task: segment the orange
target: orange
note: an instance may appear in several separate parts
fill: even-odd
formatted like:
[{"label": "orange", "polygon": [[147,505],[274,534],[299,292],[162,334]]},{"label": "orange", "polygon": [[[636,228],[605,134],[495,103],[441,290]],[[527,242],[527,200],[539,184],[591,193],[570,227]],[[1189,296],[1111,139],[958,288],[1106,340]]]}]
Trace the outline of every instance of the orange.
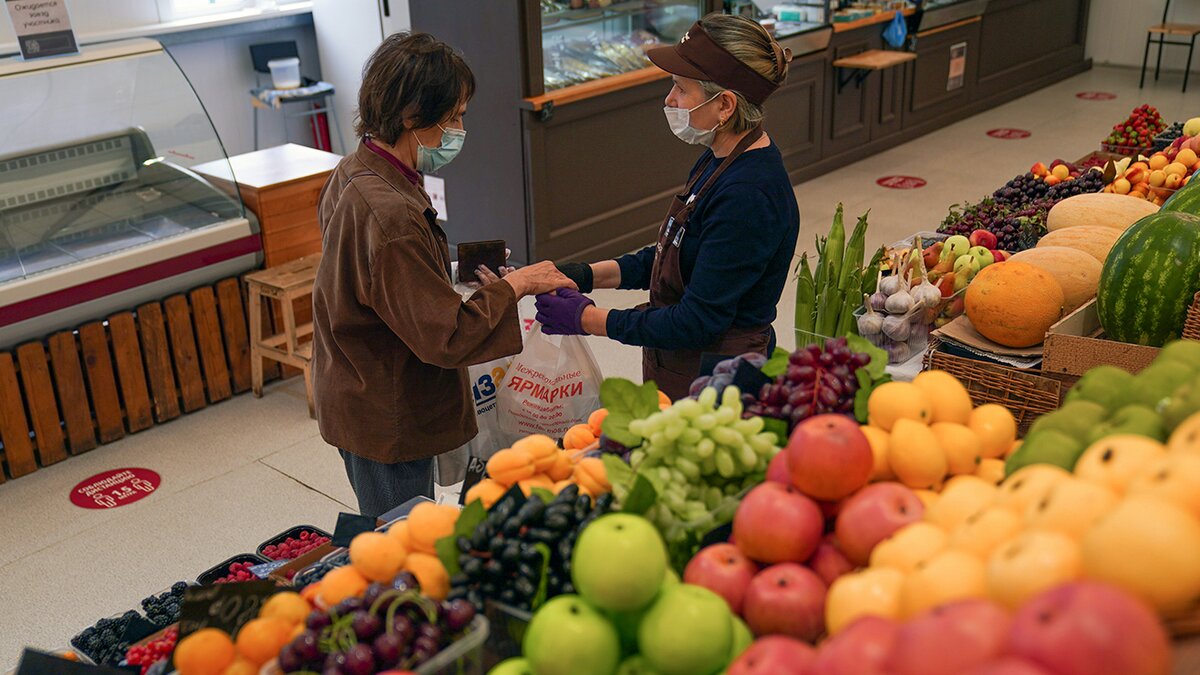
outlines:
[{"label": "orange", "polygon": [[259,618],[276,618],[292,624],[303,622],[312,610],[311,604],[298,593],[289,591],[276,594],[270,597],[262,606],[259,613]]},{"label": "orange", "polygon": [[177,645],[174,654],[174,662],[179,675],[220,675],[234,662],[236,654],[234,643],[226,633],[214,628],[204,628],[180,640]]},{"label": "orange", "polygon": [[589,425],[585,424],[579,424],[568,429],[563,439],[563,448],[569,450],[577,450],[586,448],[597,440]]},{"label": "orange", "polygon": [[260,671],[260,666],[253,663],[239,656],[228,668],[226,668],[222,675],[257,675]]},{"label": "orange", "polygon": [[481,500],[485,508],[489,508],[505,494],[507,490],[503,485],[492,479],[485,479],[470,488],[467,492],[465,499],[465,504],[469,504],[474,501]]},{"label": "orange", "polygon": [[412,544],[409,535],[407,521],[402,520],[392,524],[385,533],[397,541],[408,551],[412,550]]},{"label": "orange", "polygon": [[348,565],[330,571],[320,582],[320,589],[317,596],[318,604],[326,608],[331,607],[347,598],[361,595],[366,589],[369,583],[367,579],[352,566]]},{"label": "orange", "polygon": [[440,505],[429,502],[423,502],[412,509],[407,520],[408,524],[408,534],[411,544],[409,551],[435,554],[434,544],[440,539],[452,535],[458,517],[459,508],[448,505]]},{"label": "orange", "polygon": [[402,567],[407,553],[405,549],[396,539],[379,532],[363,532],[354,537],[349,547],[350,563],[370,581],[391,582]]},{"label": "orange", "polygon": [[537,473],[535,466],[535,458],[529,451],[517,448],[499,450],[489,459],[486,465],[487,474],[493,479],[508,487]]},{"label": "orange", "polygon": [[603,427],[602,429],[603,421],[608,417],[608,410],[604,407],[593,412],[589,417],[587,423],[593,434],[598,438],[602,435]]},{"label": "orange", "polygon": [[542,473],[548,470],[554,464],[558,448],[554,440],[544,435],[532,435],[519,440],[512,445],[512,450],[528,452],[532,459],[535,473]]},{"label": "orange", "polygon": [[416,577],[421,590],[424,595],[437,600],[443,600],[449,592],[449,575],[439,559],[435,556],[422,553],[412,553],[406,563],[406,569]]},{"label": "orange", "polygon": [[238,654],[247,661],[260,666],[277,655],[284,645],[288,643],[293,629],[291,625],[281,620],[272,618],[257,618],[246,623],[239,631],[235,643]]},{"label": "orange", "polygon": [[1016,439],[1017,429],[1016,421],[1011,412],[1002,406],[995,404],[985,404],[974,409],[971,413],[968,426],[979,438],[982,443],[981,454],[982,458],[1000,458],[1012,446]]}]

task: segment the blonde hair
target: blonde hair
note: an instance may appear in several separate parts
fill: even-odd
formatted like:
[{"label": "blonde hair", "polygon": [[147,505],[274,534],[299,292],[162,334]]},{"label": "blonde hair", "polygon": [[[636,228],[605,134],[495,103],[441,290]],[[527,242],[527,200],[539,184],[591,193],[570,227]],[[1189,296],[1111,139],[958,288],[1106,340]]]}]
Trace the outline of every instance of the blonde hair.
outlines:
[{"label": "blonde hair", "polygon": [[[786,77],[788,69],[788,59],[783,50],[764,27],[757,22],[742,16],[711,13],[700,20],[701,26],[715,42],[743,63],[773,83],[782,83]],[[737,102],[733,115],[725,122],[729,130],[738,133],[748,131],[761,123],[766,116],[763,107],[747,100],[743,94],[710,81],[704,81],[700,83],[709,97],[724,91],[730,91],[736,96]]]}]

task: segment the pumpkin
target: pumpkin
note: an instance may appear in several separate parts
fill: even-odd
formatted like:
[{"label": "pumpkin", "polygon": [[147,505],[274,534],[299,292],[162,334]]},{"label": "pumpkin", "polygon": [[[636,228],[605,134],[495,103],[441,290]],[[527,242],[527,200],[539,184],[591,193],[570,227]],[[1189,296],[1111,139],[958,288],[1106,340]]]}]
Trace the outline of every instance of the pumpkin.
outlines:
[{"label": "pumpkin", "polygon": [[1047,216],[1047,229],[1052,232],[1062,229],[1087,225],[1105,226],[1123,230],[1147,215],[1157,212],[1159,207],[1148,201],[1110,193],[1087,193],[1070,197],[1055,204],[1050,210]]},{"label": "pumpkin", "polygon": [[1112,247],[1122,231],[1116,228],[1097,225],[1083,225],[1056,230],[1045,235],[1037,243],[1037,248],[1052,247],[1066,247],[1076,249],[1087,253],[1103,263]]},{"label": "pumpkin", "polygon": [[1030,347],[1043,342],[1046,331],[1063,316],[1064,300],[1063,290],[1051,274],[1032,264],[1009,260],[989,265],[979,272],[967,288],[965,299],[966,314],[978,332],[989,339],[1001,345],[1014,348]]},{"label": "pumpkin", "polygon": [[1064,313],[1070,313],[1096,296],[1103,267],[1095,257],[1083,251],[1063,246],[1051,246],[1039,247],[1014,254],[1010,259],[1015,261],[1027,263],[1038,267],[1052,275],[1061,287],[1065,302]]}]

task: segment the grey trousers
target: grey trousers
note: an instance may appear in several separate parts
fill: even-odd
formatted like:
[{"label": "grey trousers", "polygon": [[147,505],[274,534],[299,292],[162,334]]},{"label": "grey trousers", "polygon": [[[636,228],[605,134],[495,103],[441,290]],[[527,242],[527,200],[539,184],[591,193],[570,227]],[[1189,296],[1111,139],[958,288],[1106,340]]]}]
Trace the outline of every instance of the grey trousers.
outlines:
[{"label": "grey trousers", "polygon": [[388,464],[365,459],[339,448],[345,467],[347,476],[358,501],[360,514],[372,517],[376,517],[417,496],[434,497],[434,458]]}]

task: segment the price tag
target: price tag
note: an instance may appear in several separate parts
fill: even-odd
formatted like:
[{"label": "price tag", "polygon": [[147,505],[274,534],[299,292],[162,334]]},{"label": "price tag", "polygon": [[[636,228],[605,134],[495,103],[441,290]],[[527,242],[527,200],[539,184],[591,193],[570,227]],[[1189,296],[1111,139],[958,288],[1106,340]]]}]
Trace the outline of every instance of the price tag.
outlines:
[{"label": "price tag", "polygon": [[764,385],[773,383],[773,379],[763,374],[761,370],[750,363],[742,361],[735,372],[732,383],[740,392],[757,395],[761,390]]},{"label": "price tag", "polygon": [[459,501],[459,505],[465,505],[465,498],[470,489],[480,482],[486,474],[486,463],[482,458],[471,456],[469,460],[460,494]]},{"label": "price tag", "polygon": [[374,530],[376,526],[376,518],[343,512],[338,515],[336,527],[331,540],[332,546],[344,548],[349,546],[351,540],[360,533]]},{"label": "price tag", "polygon": [[136,643],[159,631],[160,627],[153,623],[139,616],[134,618],[127,623],[121,640],[130,644]]},{"label": "price tag", "polygon": [[246,582],[216,584],[209,586],[192,586],[185,589],[181,611],[179,634],[180,639],[203,628],[211,627],[219,629],[233,636],[247,622],[257,617],[261,606],[267,599],[281,590],[273,581],[250,581]]},{"label": "price tag", "polygon": [[23,652],[19,663],[13,675],[128,675],[128,671],[122,669],[81,663],[27,648]]},{"label": "price tag", "polygon": [[270,573],[291,562],[291,560],[284,559],[261,564],[250,567],[249,571],[261,579],[267,578]]}]

